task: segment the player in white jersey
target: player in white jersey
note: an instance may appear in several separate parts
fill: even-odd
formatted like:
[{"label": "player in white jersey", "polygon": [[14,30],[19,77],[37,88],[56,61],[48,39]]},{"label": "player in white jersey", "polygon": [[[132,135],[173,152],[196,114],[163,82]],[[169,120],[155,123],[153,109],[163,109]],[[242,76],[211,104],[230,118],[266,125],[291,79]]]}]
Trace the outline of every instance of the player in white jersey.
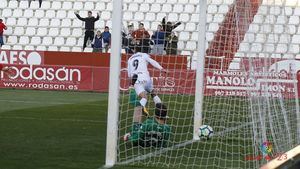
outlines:
[{"label": "player in white jersey", "polygon": [[139,52],[141,48],[137,47],[136,46],[135,51],[138,53],[133,54],[128,60],[127,65],[128,63],[128,77],[131,78],[131,82],[134,87],[135,90],[137,95],[141,98],[140,103],[143,108],[143,112],[147,117],[149,114],[145,107],[147,103],[147,93],[150,93],[152,97],[155,104],[160,103],[161,103],[161,100],[154,91],[153,89],[153,85],[148,69],[148,63],[149,63],[154,67],[164,72],[166,72],[160,64],[151,58],[149,54]]}]

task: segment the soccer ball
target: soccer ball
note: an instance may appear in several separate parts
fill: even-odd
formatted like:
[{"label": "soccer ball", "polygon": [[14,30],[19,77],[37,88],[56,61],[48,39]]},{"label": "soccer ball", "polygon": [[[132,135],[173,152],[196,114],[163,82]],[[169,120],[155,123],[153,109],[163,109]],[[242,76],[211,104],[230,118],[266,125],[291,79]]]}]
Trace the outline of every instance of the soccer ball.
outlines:
[{"label": "soccer ball", "polygon": [[208,125],[203,125],[201,126],[200,127],[198,133],[199,133],[199,137],[202,138],[206,138],[207,140],[213,136],[213,131],[212,127],[211,127]]}]

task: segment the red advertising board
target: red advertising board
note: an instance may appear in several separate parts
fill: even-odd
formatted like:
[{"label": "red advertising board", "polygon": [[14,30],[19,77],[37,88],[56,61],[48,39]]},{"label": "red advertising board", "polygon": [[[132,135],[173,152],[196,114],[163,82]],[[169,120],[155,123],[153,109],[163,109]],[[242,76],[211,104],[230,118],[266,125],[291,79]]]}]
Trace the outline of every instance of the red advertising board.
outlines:
[{"label": "red advertising board", "polygon": [[[167,75],[165,75],[161,74],[159,70],[153,69],[149,69],[150,75],[151,73],[151,78],[153,82],[154,87],[159,93],[164,94],[189,94],[193,95],[195,90],[195,71],[191,70],[178,70],[174,69],[169,71]],[[129,84],[127,76],[127,70],[124,68],[121,72],[120,90],[128,90]]]},{"label": "red advertising board", "polygon": [[[0,87],[3,88],[34,89],[45,90],[62,90],[91,91],[108,92],[109,68],[101,67],[72,66],[62,66],[40,65],[10,65],[13,75],[9,77],[1,71],[0,78]],[[174,70],[169,72],[167,76],[162,76],[158,70],[150,69],[151,76],[155,87],[160,93],[176,93],[193,94],[195,83],[195,71],[186,71]],[[127,74],[125,70],[121,72],[120,90],[127,90],[129,86]]]},{"label": "red advertising board", "polygon": [[[283,72],[279,73],[273,72],[254,72],[254,73],[242,71],[213,71],[206,74],[205,85],[206,83],[205,91],[205,95],[214,96],[246,96],[261,97],[259,96],[268,97],[276,97],[295,98],[295,85],[298,81],[295,81],[290,73]],[[300,78],[299,74],[297,78]]]},{"label": "red advertising board", "polygon": [[[0,81],[0,88],[13,88],[51,90],[71,90],[108,92],[109,70],[109,54],[60,52],[13,51],[8,51],[0,50],[0,63],[12,65],[14,74],[10,79],[1,72]],[[243,68],[229,71],[216,71],[206,72],[204,81],[205,87],[205,95],[210,96],[260,96],[283,97],[294,97],[296,84],[300,90],[300,85],[291,77],[297,73],[298,80],[300,78],[300,64],[299,60],[272,59],[267,66],[261,66],[261,63],[266,63],[264,58],[252,58],[251,60],[244,58],[240,63]],[[154,59],[159,61],[169,71],[167,75],[160,75],[160,72],[150,67],[149,69],[155,87],[160,93],[179,94],[194,94],[195,88],[195,71],[187,69],[187,61],[186,57],[162,56],[153,56]],[[127,78],[126,61],[129,56],[122,55],[122,65],[120,85],[120,90],[127,90],[129,85]],[[246,65],[252,65],[252,72],[248,70],[249,66]]]},{"label": "red advertising board", "polygon": [[35,51],[31,51],[11,50],[0,50],[0,63],[3,64],[20,64],[27,65],[25,64],[36,65],[43,65],[44,63],[44,52]]},{"label": "red advertising board", "polygon": [[[0,78],[0,88],[7,88],[34,89],[47,90],[67,90],[108,92],[109,68],[78,66],[25,65],[12,65],[13,76],[9,78],[2,71]],[[294,97],[295,91],[294,86],[296,82],[285,72],[262,74],[263,73],[252,74],[240,71],[214,71],[205,74],[205,96],[260,96],[283,97],[290,98]],[[161,75],[159,71],[154,69],[150,69],[150,73],[153,81],[154,86],[159,93],[164,94],[189,94],[193,95],[195,90],[195,71],[191,70],[178,70],[174,69],[169,71],[167,75]],[[121,70],[120,90],[127,90],[129,86],[126,69]],[[300,78],[300,74],[298,74],[298,78]]]},{"label": "red advertising board", "polygon": [[[6,77],[2,71],[0,82],[0,88],[16,88],[29,89],[52,90],[65,90],[96,91],[107,92],[108,90],[110,54],[106,53],[95,53],[73,52],[57,52],[47,51],[43,52],[35,51],[11,50],[0,50],[0,63],[10,65],[12,66],[15,75],[11,78]],[[169,55],[161,56],[151,55],[156,60],[166,69],[177,69],[186,71],[187,67],[187,58],[184,56],[175,56]],[[161,86],[160,90],[169,93],[174,93],[174,85],[169,85],[169,83],[174,83],[174,78],[170,77],[165,78],[158,75],[158,73],[154,73],[153,76],[154,83]],[[127,79],[127,73],[121,73],[121,85],[127,83],[123,88],[128,88]],[[122,54],[121,64],[125,69],[127,60],[130,55]],[[63,76],[63,72],[69,73],[65,79],[54,79]],[[75,73],[75,70],[77,74],[70,74],[71,73]],[[75,78],[76,75],[80,77]],[[43,78],[39,76],[46,76]],[[67,79],[72,77],[74,79]]]},{"label": "red advertising board", "polygon": [[1,71],[0,87],[9,88],[31,89],[50,90],[92,90],[92,68],[88,67],[83,67],[67,66],[69,67],[61,66],[54,66],[32,65],[11,65],[12,71],[12,75],[13,76],[9,77]]}]

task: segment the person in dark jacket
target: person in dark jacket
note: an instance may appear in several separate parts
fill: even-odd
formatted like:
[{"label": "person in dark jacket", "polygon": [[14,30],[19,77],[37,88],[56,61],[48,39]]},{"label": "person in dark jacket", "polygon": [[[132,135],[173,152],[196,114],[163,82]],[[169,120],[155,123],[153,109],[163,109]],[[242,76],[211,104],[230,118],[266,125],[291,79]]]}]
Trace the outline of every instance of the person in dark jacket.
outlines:
[{"label": "person in dark jacket", "polygon": [[94,26],[96,21],[98,21],[100,16],[99,17],[99,13],[97,13],[97,17],[96,18],[92,16],[92,12],[90,11],[88,11],[88,17],[84,18],[80,17],[79,13],[77,12],[75,12],[76,17],[82,21],[86,22],[85,23],[85,33],[83,47],[83,51],[85,48],[88,40],[90,40],[92,43],[94,36],[94,30],[95,26]]},{"label": "person in dark jacket", "polygon": [[102,31],[98,30],[94,39],[92,43],[93,51],[94,52],[98,52],[102,53],[102,37],[101,32]]},{"label": "person in dark jacket", "polygon": [[105,53],[108,53],[108,49],[110,48],[111,40],[111,33],[109,31],[109,27],[107,26],[105,26],[105,30],[104,31],[101,35],[103,40],[103,46],[105,50]]},{"label": "person in dark jacket", "polygon": [[172,33],[171,31],[171,35],[167,38],[166,53],[169,55],[177,55],[177,48],[178,38],[173,31]]},{"label": "person in dark jacket", "polygon": [[128,24],[127,28],[126,29],[123,25],[122,38],[122,45],[125,50],[126,53],[129,54],[133,54],[134,52],[134,46],[135,46],[132,35],[131,35],[134,30],[134,25],[132,24]]},{"label": "person in dark jacket", "polygon": [[171,34],[171,33],[174,29],[180,25],[181,25],[181,22],[177,22],[176,24],[172,24],[172,22],[167,22],[166,24],[166,20],[165,16],[162,20],[162,27],[163,29],[166,33],[166,38],[168,38]]},{"label": "person in dark jacket", "polygon": [[151,38],[154,42],[154,45],[152,49],[152,54],[163,55],[164,50],[165,36],[165,31],[162,30],[162,25],[158,25],[157,27],[157,31],[155,31],[151,37]]},{"label": "person in dark jacket", "polygon": [[[162,25],[164,32],[165,30],[165,35],[166,39],[170,37],[168,36],[170,36],[172,31],[180,25],[181,25],[181,22],[177,22],[176,24],[171,24],[173,23],[168,21],[166,24],[166,18],[165,16],[162,20]],[[165,48],[167,44],[167,43],[166,41],[165,44]]]},{"label": "person in dark jacket", "polygon": [[150,53],[150,48],[151,50],[150,45],[150,39],[148,38],[143,38],[140,45],[141,45],[142,49],[143,50],[140,52],[144,53],[148,53],[146,54]]}]

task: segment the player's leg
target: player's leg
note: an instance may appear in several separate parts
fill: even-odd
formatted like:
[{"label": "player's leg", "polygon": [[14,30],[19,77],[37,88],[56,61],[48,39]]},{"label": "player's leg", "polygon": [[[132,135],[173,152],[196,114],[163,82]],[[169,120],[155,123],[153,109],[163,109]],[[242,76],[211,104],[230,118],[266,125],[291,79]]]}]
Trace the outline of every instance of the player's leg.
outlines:
[{"label": "player's leg", "polygon": [[0,48],[3,44],[4,46],[3,36],[0,36]]},{"label": "player's leg", "polygon": [[129,102],[133,107],[134,105],[134,110],[133,123],[141,123],[142,119],[142,107],[139,101],[139,99],[134,89],[132,88],[130,88],[129,91]]},{"label": "player's leg", "polygon": [[88,39],[88,31],[85,32],[85,33],[83,45],[83,52],[84,50],[86,47],[86,46]]},{"label": "player's leg", "polygon": [[145,116],[149,116],[149,114],[146,108],[147,100],[147,91],[145,89],[146,84],[147,84],[150,79],[150,77],[138,77],[138,75],[133,75],[132,80],[132,85],[134,86],[136,94],[141,98],[139,102],[142,107],[142,111]]},{"label": "player's leg", "polygon": [[161,103],[162,102],[160,98],[154,90],[153,89],[150,93],[153,100],[155,104]]},{"label": "player's leg", "polygon": [[149,113],[147,109],[146,110],[147,98],[147,93],[144,89],[144,91],[138,94],[141,99],[140,98],[140,103],[142,107],[142,113],[146,116],[148,117],[149,115]]},{"label": "player's leg", "polygon": [[131,129],[130,133],[126,133],[124,136],[124,141],[130,141],[134,146],[138,145],[139,136],[139,132],[142,122],[142,107],[139,102],[139,99],[134,89],[132,88],[130,88],[129,91],[129,103],[134,106],[133,124]]},{"label": "player's leg", "polygon": [[142,111],[145,116],[149,116],[149,114],[146,108],[147,100],[147,93],[144,88],[145,88],[144,85],[145,84],[138,83],[137,82],[134,86],[136,92],[140,99],[139,104],[140,102],[140,104],[143,108],[142,107]]},{"label": "player's leg", "polygon": [[155,105],[162,102],[158,95],[157,96],[157,92],[154,90],[153,85],[153,83],[150,79],[147,83],[146,87],[146,91],[150,93],[153,100],[155,104]]},{"label": "player's leg", "polygon": [[90,31],[89,33],[90,45],[93,41],[94,37],[94,31]]}]

